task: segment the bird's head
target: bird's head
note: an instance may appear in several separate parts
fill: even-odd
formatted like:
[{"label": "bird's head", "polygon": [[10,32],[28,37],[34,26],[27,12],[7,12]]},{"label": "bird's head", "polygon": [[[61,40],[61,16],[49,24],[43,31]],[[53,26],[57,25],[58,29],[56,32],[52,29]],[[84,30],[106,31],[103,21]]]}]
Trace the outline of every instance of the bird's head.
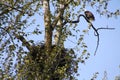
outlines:
[{"label": "bird's head", "polygon": [[86,17],[89,21],[94,21],[95,19],[95,18],[92,12],[89,11],[85,9],[84,13]]}]

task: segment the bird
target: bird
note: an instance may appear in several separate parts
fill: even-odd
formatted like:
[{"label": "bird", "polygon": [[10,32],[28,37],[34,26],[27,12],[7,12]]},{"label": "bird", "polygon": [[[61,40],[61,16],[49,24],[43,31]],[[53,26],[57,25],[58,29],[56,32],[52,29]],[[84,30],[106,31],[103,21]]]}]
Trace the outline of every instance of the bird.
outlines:
[{"label": "bird", "polygon": [[95,21],[95,18],[92,12],[89,11],[85,11],[84,13],[86,17],[89,21]]}]

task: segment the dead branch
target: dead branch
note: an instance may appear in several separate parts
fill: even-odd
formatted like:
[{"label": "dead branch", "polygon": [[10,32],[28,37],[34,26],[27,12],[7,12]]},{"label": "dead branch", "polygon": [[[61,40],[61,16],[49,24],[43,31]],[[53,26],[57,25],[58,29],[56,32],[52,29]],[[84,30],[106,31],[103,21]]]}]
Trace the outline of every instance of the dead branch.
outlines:
[{"label": "dead branch", "polygon": [[67,23],[79,23],[79,19],[81,16],[84,17],[85,20],[89,23],[90,23],[90,24],[92,28],[95,32],[95,36],[97,36],[97,43],[96,48],[94,54],[95,56],[98,49],[99,43],[99,35],[98,30],[104,29],[113,30],[115,28],[107,28],[109,27],[105,28],[104,27],[102,28],[95,28],[93,24],[87,19],[87,17],[82,14],[81,14],[77,16],[77,20],[73,21],[68,19],[69,20],[63,19],[66,21],[62,24],[65,25]]},{"label": "dead branch", "polygon": [[[98,28],[96,29],[98,33],[98,30],[105,29],[110,30],[114,30],[116,28],[111,28],[105,27],[107,28],[104,27],[100,27],[102,28]],[[93,34],[96,36],[97,36],[95,33]]]},{"label": "dead branch", "polygon": [[107,29],[112,30],[116,28],[110,28],[106,27],[108,28],[104,28],[100,27],[102,28],[97,28],[97,31],[101,29]]},{"label": "dead branch", "polygon": [[103,27],[100,27],[102,28],[97,28],[97,31],[102,29],[113,30],[116,28],[111,28],[105,27],[107,28]]}]

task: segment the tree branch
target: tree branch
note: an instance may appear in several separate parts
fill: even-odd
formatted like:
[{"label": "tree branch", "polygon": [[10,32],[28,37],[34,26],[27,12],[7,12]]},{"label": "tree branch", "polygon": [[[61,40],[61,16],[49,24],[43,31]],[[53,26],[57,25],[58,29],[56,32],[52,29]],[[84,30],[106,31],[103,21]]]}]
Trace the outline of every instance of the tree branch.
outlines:
[{"label": "tree branch", "polygon": [[[32,47],[26,39],[21,35],[17,34],[16,35],[15,31],[13,35],[15,35],[15,37],[19,40],[26,46],[29,51],[33,50],[32,49]],[[16,17],[14,26],[15,24],[16,26],[18,21],[19,22],[21,17],[23,16],[23,13],[21,12],[20,11]],[[25,4],[22,8],[23,10],[29,7],[30,7],[30,5],[34,2],[32,2]]]},{"label": "tree branch", "polygon": [[116,28],[111,28],[105,27],[107,28],[103,27],[100,27],[102,28],[97,28],[97,31],[102,29],[113,30]]},{"label": "tree branch", "polygon": [[55,16],[55,20],[52,22],[51,26],[52,24],[52,27],[53,31],[56,26],[58,22],[61,17],[61,15],[65,12],[63,11],[67,8],[65,7],[68,7],[69,3],[73,0],[69,0],[67,3],[63,4],[60,5],[63,5],[62,8],[60,8],[58,13],[56,17]]},{"label": "tree branch", "polygon": [[[22,43],[26,46],[29,51],[32,50],[31,47],[31,46],[26,40],[23,36],[19,35],[18,35],[14,33],[15,37],[20,40],[21,40]],[[14,41],[12,37],[8,31],[8,30],[2,27],[0,27],[0,29],[4,30],[10,37],[11,40],[14,45],[15,45]]]},{"label": "tree branch", "polygon": [[98,28],[96,29],[93,25],[87,18],[87,17],[82,14],[80,14],[79,16],[78,14],[77,20],[74,21],[70,20],[66,20],[65,18],[65,22],[62,24],[65,25],[67,23],[79,23],[79,19],[81,16],[84,17],[85,20],[89,23],[90,23],[90,24],[92,28],[95,32],[95,36],[97,36],[97,43],[96,48],[94,54],[95,56],[99,45],[99,35],[98,30],[105,29],[113,30],[115,28]]},{"label": "tree branch", "polygon": [[[116,28],[111,28],[105,27],[107,28],[104,27],[100,27],[102,28],[98,28],[96,29],[98,33],[98,30],[105,29],[110,30],[114,30]],[[95,33],[93,34],[96,36],[97,36]]]},{"label": "tree branch", "polygon": [[3,5],[9,8],[5,10],[0,13],[0,17],[1,16],[8,13],[13,10],[19,11],[19,12],[23,13],[23,11],[18,9],[18,8],[13,7],[5,4],[0,3],[0,5]]},{"label": "tree branch", "polygon": [[26,41],[26,39],[22,36],[14,33],[15,37],[20,40],[21,40],[22,43],[26,46],[29,51],[33,50],[32,49],[32,48],[28,41]]},{"label": "tree branch", "polygon": [[[14,9],[18,11],[19,11],[19,13],[16,17],[15,22],[15,26],[16,24],[19,20],[22,15],[23,15],[23,11],[20,11],[19,9],[9,6],[5,4],[1,4],[8,7],[8,8],[12,8],[10,10],[8,9],[4,10],[1,14],[0,12],[0,16],[8,13]],[[26,46],[29,51],[32,50],[31,47],[31,46],[26,40],[23,36],[16,34],[15,35],[15,31],[14,33],[15,37],[20,40],[21,40],[22,43]],[[14,41],[8,30],[2,27],[0,27],[0,29],[5,30],[3,31],[7,32],[10,37],[11,40],[14,45],[15,45]],[[33,2],[29,3],[26,4],[22,7],[24,11],[24,8],[27,8],[31,5],[29,4],[33,4],[31,3]],[[27,5],[27,6],[26,7],[26,5]]]},{"label": "tree branch", "polygon": [[8,31],[9,30],[4,29],[6,28],[0,27],[0,29],[4,30],[10,37],[11,40],[14,45],[15,45],[15,44],[12,37]]},{"label": "tree branch", "polygon": [[[28,3],[27,3],[21,7],[16,8],[12,6],[6,4],[0,3],[0,5],[3,5],[7,7],[7,9],[0,13],[0,17],[1,16],[8,13],[13,10],[15,10],[22,13],[22,14],[26,13],[22,10],[28,9],[26,8],[30,7],[31,4],[35,2],[33,1]],[[21,8],[21,10],[19,9],[17,8]]]}]

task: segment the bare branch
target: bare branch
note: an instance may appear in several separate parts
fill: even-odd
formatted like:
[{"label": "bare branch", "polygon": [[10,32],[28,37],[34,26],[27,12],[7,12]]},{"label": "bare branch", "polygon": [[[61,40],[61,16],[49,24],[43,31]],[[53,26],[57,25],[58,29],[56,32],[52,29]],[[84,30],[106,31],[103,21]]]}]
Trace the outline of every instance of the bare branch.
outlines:
[{"label": "bare branch", "polygon": [[93,25],[87,18],[87,17],[82,14],[80,14],[79,16],[78,14],[77,20],[74,21],[70,20],[65,20],[64,25],[67,23],[79,23],[79,19],[81,16],[84,17],[84,18],[87,22],[91,24],[92,27],[96,34],[97,38],[97,44],[94,54],[95,56],[99,45],[99,34],[97,30]]},{"label": "bare branch", "polygon": [[84,17],[85,20],[89,23],[90,23],[90,24],[92,28],[95,32],[95,36],[97,36],[97,43],[96,48],[94,54],[95,56],[99,45],[99,35],[98,30],[104,29],[111,30],[116,29],[114,28],[107,28],[109,27],[105,28],[104,27],[102,28],[98,28],[96,29],[92,23],[87,19],[87,17],[82,14],[81,14],[77,16],[77,20],[73,21],[71,20],[66,20],[65,18],[65,22],[63,24],[65,25],[67,23],[79,23],[80,20],[79,19],[81,16]]},{"label": "bare branch", "polygon": [[96,34],[97,38],[97,43],[96,48],[94,54],[95,56],[99,45],[99,34],[97,30],[93,25],[91,22],[91,25]]},{"label": "bare branch", "polygon": [[[98,33],[98,30],[105,29],[110,30],[114,30],[116,28],[111,28],[105,27],[107,28],[104,27],[100,27],[102,28],[98,28],[96,29]],[[93,34],[96,36],[97,36],[95,33]]]},{"label": "bare branch", "polygon": [[107,28],[103,27],[100,27],[102,28],[97,28],[97,31],[102,29],[113,30],[116,28],[111,28],[105,27]]},{"label": "bare branch", "polygon": [[69,23],[79,23],[79,19],[81,16],[85,18],[86,21],[90,23],[90,21],[86,18],[87,17],[82,14],[81,14],[77,16],[77,20],[74,20],[74,21],[67,19],[69,20],[63,19],[65,20],[64,24]]}]

